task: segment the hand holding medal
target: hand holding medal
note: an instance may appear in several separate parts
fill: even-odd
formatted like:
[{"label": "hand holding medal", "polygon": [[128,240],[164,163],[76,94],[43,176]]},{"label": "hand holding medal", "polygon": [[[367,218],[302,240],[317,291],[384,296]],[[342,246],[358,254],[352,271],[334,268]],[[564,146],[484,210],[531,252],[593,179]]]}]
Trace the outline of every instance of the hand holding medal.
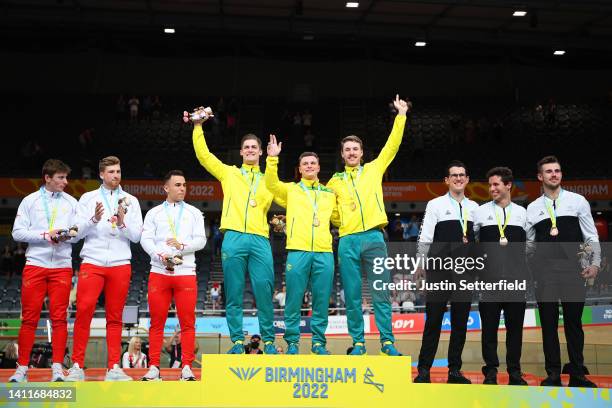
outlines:
[{"label": "hand holding medal", "polygon": [[212,109],[209,107],[203,108],[205,107],[201,106],[194,109],[192,113],[185,111],[183,113],[183,120],[186,124],[190,121],[196,124],[200,124],[204,122],[210,118],[210,117],[214,117]]},{"label": "hand holding medal", "polygon": [[270,221],[269,223],[272,225],[273,229],[274,232],[281,233],[286,233],[286,216],[284,215],[274,215]]}]

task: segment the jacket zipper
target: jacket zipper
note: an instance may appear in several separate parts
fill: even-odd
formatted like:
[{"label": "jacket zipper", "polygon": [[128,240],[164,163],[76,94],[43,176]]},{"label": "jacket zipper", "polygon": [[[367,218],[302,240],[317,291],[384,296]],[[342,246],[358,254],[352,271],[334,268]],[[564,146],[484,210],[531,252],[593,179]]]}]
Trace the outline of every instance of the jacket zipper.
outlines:
[{"label": "jacket zipper", "polygon": [[350,175],[352,184],[358,201],[359,203],[361,217],[362,223],[362,228],[365,232],[365,224],[363,215],[363,211],[361,201],[353,179],[352,175]]}]

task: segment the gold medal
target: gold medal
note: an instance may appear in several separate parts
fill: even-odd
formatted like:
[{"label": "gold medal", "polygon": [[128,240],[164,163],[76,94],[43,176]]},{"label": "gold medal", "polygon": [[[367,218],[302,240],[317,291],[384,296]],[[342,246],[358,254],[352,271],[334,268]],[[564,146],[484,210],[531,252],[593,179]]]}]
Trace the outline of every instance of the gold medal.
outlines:
[{"label": "gold medal", "polygon": [[355,211],[357,208],[357,206],[355,202],[351,202],[350,207],[352,211]]},{"label": "gold medal", "polygon": [[320,223],[319,219],[315,216],[313,219],[313,226],[317,227],[321,224]]},{"label": "gold medal", "polygon": [[464,235],[462,239],[463,243],[466,244],[468,243],[468,237]]},{"label": "gold medal", "polygon": [[508,243],[508,239],[505,237],[500,237],[500,240],[499,241],[501,246],[506,246]]},{"label": "gold medal", "polygon": [[550,229],[550,235],[553,236],[557,236],[559,233],[559,231],[557,227],[555,226]]},{"label": "gold medal", "polygon": [[257,205],[257,203],[255,199],[250,199],[249,204],[252,207],[256,207]]}]

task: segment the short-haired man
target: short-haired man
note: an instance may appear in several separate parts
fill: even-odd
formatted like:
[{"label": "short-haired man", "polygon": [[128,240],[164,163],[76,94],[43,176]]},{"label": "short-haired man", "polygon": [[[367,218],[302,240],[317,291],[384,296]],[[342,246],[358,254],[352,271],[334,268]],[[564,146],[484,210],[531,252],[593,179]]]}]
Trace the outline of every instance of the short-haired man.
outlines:
[{"label": "short-haired man", "polygon": [[[476,210],[474,218],[474,232],[483,252],[487,255],[485,259],[485,269],[479,273],[482,281],[496,283],[503,280],[525,282],[527,277],[524,259],[526,235],[526,210],[521,206],[511,201],[511,192],[513,185],[513,173],[508,167],[494,167],[486,175],[492,200],[482,205]],[[479,307],[482,326],[482,353],[485,365],[482,369],[485,378],[483,384],[497,384],[497,374],[499,363],[497,351],[498,341],[497,335],[502,311],[506,330],[506,361],[509,378],[509,385],[528,385],[522,377],[520,361],[522,349],[523,324],[526,306],[525,292],[518,289],[511,291],[501,290],[481,292]]]},{"label": "short-haired man", "polygon": [[126,375],[120,367],[121,352],[122,314],[129,287],[131,272],[131,255],[130,242],[139,243],[142,230],[142,213],[137,199],[121,189],[121,171],[120,160],[114,156],[108,156],[99,161],[99,173],[102,183],[98,189],[85,193],[79,201],[78,211],[79,227],[84,230],[79,232],[85,239],[81,254],[83,261],[78,277],[77,306],[76,320],[74,325],[73,364],[69,371],[66,381],[84,381],[85,377],[83,369],[91,322],[99,296],[104,290],[105,302],[108,358],[107,363],[108,370],[105,379],[109,381],[131,381],[131,377]]},{"label": "short-haired man", "polygon": [[265,182],[270,191],[287,203],[287,244],[286,278],[287,295],[285,305],[285,331],[284,338],[288,345],[286,354],[299,354],[300,326],[300,310],[304,293],[310,282],[312,297],[312,316],[311,320],[312,338],[311,354],[327,355],[325,332],[328,325],[328,308],[332,287],[334,268],[330,222],[333,213],[337,216],[335,192],[320,184],[318,177],[320,167],[318,154],[311,152],[303,152],[299,158],[299,170],[302,180],[298,183],[284,183],[278,179],[278,161],[282,143],[277,143],[275,135],[270,135],[270,141],[267,148],[268,156],[266,162]]},{"label": "short-haired man", "polygon": [[181,361],[183,365],[180,380],[189,381],[195,380],[191,367],[194,357],[195,335],[195,310],[197,298],[197,287],[195,253],[206,245],[204,218],[200,210],[184,201],[186,190],[186,183],[183,171],[173,170],[166,174],[163,181],[167,199],[161,204],[148,211],[145,217],[141,242],[142,248],[151,256],[151,266],[148,291],[148,299],[151,322],[149,337],[150,342],[149,353],[150,366],[148,372],[142,377],[142,381],[153,381],[161,379],[159,370],[161,349],[163,341],[164,328],[170,305],[174,298],[183,340]]},{"label": "short-haired man", "polygon": [[19,205],[13,228],[12,235],[15,241],[28,243],[26,254],[26,264],[23,270],[22,287],[21,291],[22,319],[18,341],[19,349],[16,373],[10,377],[9,382],[26,382],[29,360],[35,338],[35,334],[44,298],[48,295],[52,335],[52,374],[51,381],[64,381],[62,365],[67,341],[67,313],[72,275],[72,238],[66,233],[76,222],[77,201],[71,196],[63,191],[68,183],[71,168],[60,160],[50,159],[43,164],[42,173],[44,185],[37,191],[26,196]]},{"label": "short-haired man", "polygon": [[[537,287],[536,295],[541,323],[546,372],[548,376],[541,382],[542,386],[561,386],[561,366],[560,345],[558,335],[559,299],[563,310],[563,322],[566,336],[569,359],[570,387],[597,387],[585,376],[584,357],[584,334],[581,321],[586,293],[584,280],[596,277],[599,270],[601,258],[601,250],[589,203],[582,195],[561,188],[562,174],[560,162],[555,156],[546,156],[537,163],[537,179],[542,182],[543,195],[528,205],[527,212],[527,253]],[[578,250],[588,255],[578,261],[575,257]]]},{"label": "short-haired man", "polygon": [[[479,205],[465,196],[465,189],[470,180],[466,165],[459,161],[453,161],[447,165],[445,180],[449,193],[431,200],[427,204],[417,247],[417,259],[457,257],[469,255],[468,243],[474,242],[473,224],[474,212]],[[426,306],[426,319],[418,363],[418,374],[414,381],[416,383],[430,383],[430,371],[438,347],[443,317],[450,300],[451,333],[448,349],[448,383],[468,384],[472,382],[461,373],[462,361],[461,357],[465,342],[472,295],[463,291],[443,290],[427,291]],[[435,262],[426,272],[427,282],[436,283],[457,282],[459,278],[466,279],[468,274],[461,274],[457,271],[436,267]],[[417,279],[425,275],[424,268],[419,268],[416,272]]]},{"label": "short-haired man", "polygon": [[[344,289],[348,329],[353,341],[353,348],[351,355],[366,355],[362,309],[362,270],[366,269],[371,286],[375,280],[390,282],[390,274],[388,270],[377,276],[373,272],[374,259],[388,256],[383,234],[383,229],[388,223],[383,200],[382,185],[382,178],[398,151],[403,138],[408,104],[397,95],[393,103],[398,112],[388,139],[376,159],[362,166],[363,144],[360,138],[353,135],[345,137],[341,142],[341,156],[345,165],[345,171],[334,175],[326,186],[335,191],[340,219],[338,258],[340,272]],[[375,290],[372,285],[371,291],[376,324],[380,333],[381,353],[390,356],[398,356],[402,354],[395,348],[395,340],[392,330],[392,313],[390,296],[387,290]]]},{"label": "short-haired man", "polygon": [[253,134],[247,134],[241,139],[240,152],[243,162],[240,168],[222,163],[209,149],[205,140],[202,124],[213,112],[202,111],[203,119],[194,119],[193,143],[196,156],[203,167],[221,183],[224,196],[220,230],[224,233],[222,248],[222,266],[224,273],[224,285],[226,305],[226,316],[233,345],[228,354],[244,354],[243,311],[245,276],[248,269],[257,306],[260,331],[264,341],[264,354],[278,354],[274,345],[275,335],[273,324],[273,302],[274,274],[272,252],[269,240],[269,229],[267,214],[273,199],[280,203],[266,187],[259,165],[260,158],[263,153],[260,139]]}]

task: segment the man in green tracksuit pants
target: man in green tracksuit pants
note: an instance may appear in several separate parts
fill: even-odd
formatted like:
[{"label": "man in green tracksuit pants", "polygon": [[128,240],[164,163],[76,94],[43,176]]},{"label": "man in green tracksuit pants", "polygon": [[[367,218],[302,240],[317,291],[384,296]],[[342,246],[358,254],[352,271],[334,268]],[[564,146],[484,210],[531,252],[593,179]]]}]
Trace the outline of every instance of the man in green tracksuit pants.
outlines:
[{"label": "man in green tracksuit pants", "polygon": [[[202,127],[203,120],[194,120],[193,143],[198,160],[208,172],[220,181],[223,191],[223,208],[220,228],[224,233],[222,248],[222,265],[224,273],[224,284],[226,304],[226,314],[231,340],[234,344],[228,353],[233,354],[244,354],[243,310],[245,275],[248,269],[258,310],[258,318],[261,335],[264,341],[264,354],[278,354],[274,345],[275,334],[273,324],[273,306],[272,299],[274,284],[273,258],[269,238],[269,226],[267,220],[267,213],[274,197],[266,187],[258,165],[262,152],[260,139],[250,133],[242,138],[240,154],[244,161],[240,168],[224,164],[210,152],[206,144]],[[278,205],[285,204],[277,200]]]},{"label": "man in green tracksuit pants", "polygon": [[[386,245],[383,238],[382,229],[388,222],[383,202],[382,187],[382,177],[399,149],[403,136],[408,107],[407,103],[396,96],[394,105],[398,112],[389,138],[376,159],[362,166],[363,146],[361,139],[353,135],[345,137],[341,142],[341,155],[345,164],[345,171],[334,175],[326,186],[336,192],[341,225],[339,231],[340,236],[338,254],[340,272],[344,289],[349,333],[353,340],[352,355],[366,354],[362,310],[362,270],[366,270],[371,285],[374,279],[389,282],[389,273],[387,269],[378,276],[373,273],[374,258],[387,256]],[[371,286],[372,297],[376,324],[380,333],[381,353],[390,356],[401,355],[394,346],[394,337],[392,331],[392,314],[390,298],[387,290],[376,290]]]},{"label": "man in green tracksuit pants", "polygon": [[330,228],[330,220],[333,214],[337,218],[336,197],[333,191],[319,183],[318,176],[320,170],[318,154],[311,152],[303,152],[299,159],[299,171],[302,177],[300,183],[284,183],[279,180],[277,170],[281,143],[277,144],[275,136],[271,134],[266,165],[265,180],[267,188],[279,199],[287,202],[287,245],[288,255],[286,265],[286,279],[287,295],[285,307],[285,339],[288,345],[286,354],[299,354],[300,324],[300,310],[304,293],[310,280],[312,289],[312,316],[311,320],[312,340],[311,354],[327,355],[325,332],[328,324],[328,310],[333,280],[334,266]]}]

